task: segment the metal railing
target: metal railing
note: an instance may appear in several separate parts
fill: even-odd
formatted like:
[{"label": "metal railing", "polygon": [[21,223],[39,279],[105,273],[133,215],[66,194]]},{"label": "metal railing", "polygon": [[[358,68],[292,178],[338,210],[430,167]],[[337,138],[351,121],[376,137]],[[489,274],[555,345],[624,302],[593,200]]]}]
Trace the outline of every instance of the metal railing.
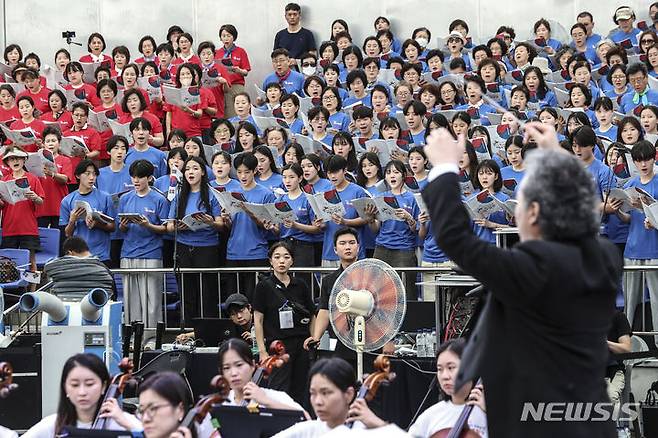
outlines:
[{"label": "metal railing", "polygon": [[[185,321],[185,282],[171,276],[179,275],[183,278],[190,275],[198,276],[200,294],[199,299],[202,317],[209,313],[203,306],[203,296],[207,293],[218,293],[218,302],[222,303],[230,294],[241,290],[240,276],[235,274],[255,274],[269,272],[270,267],[232,267],[230,268],[182,268],[177,270],[175,275],[173,268],[129,269],[113,269],[112,272],[117,275],[124,275],[149,273],[162,275],[162,287],[163,319],[167,331],[178,331],[184,328],[180,323],[174,326],[170,324],[170,311],[167,311],[168,297],[174,297],[179,303],[180,314],[179,321]],[[295,275],[305,275],[312,279],[310,283],[311,293],[314,301],[319,297],[323,279],[323,275],[333,272],[336,268],[306,267],[295,267],[290,270]],[[400,267],[394,269],[401,275],[404,285],[405,275],[434,274],[435,278],[459,272],[450,267]],[[658,266],[642,266],[630,265],[624,267],[624,272],[641,272],[641,284],[646,284],[645,278],[646,272],[658,271]],[[653,327],[653,331],[646,331],[645,294],[643,289],[641,301],[642,305],[642,334],[658,336],[658,329]],[[203,275],[213,274],[217,276],[218,289],[213,291],[204,289]],[[227,283],[222,281],[223,276],[233,276],[236,280],[236,290],[222,290],[222,285]],[[436,321],[442,321],[440,314],[446,310],[440,307],[440,296],[437,289],[436,298]],[[5,310],[4,315],[6,317],[19,310],[17,304]],[[477,283],[476,279],[464,284],[466,288]],[[455,284],[448,284],[444,286],[459,286],[460,281]],[[169,290],[175,285],[177,290]],[[428,287],[427,284],[418,287]],[[460,274],[463,282],[464,275]],[[443,287],[437,284],[436,288]],[[35,322],[38,326],[38,317]],[[25,315],[20,319],[25,320]]]}]

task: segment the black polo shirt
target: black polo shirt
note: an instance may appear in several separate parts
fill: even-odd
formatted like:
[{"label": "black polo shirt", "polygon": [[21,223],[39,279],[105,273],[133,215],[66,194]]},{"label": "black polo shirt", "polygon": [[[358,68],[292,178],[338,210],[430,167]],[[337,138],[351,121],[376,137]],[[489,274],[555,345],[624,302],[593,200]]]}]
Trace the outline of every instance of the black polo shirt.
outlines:
[{"label": "black polo shirt", "polygon": [[294,327],[289,329],[281,329],[279,323],[279,310],[284,304],[286,300],[294,302],[304,307],[312,314],[314,305],[309,287],[303,279],[291,276],[291,281],[287,287],[274,276],[270,275],[266,277],[261,277],[255,288],[253,298],[253,310],[260,312],[264,315],[263,322],[265,341],[280,340],[295,337],[306,337],[310,336],[309,324],[301,324],[299,315],[293,314]]}]

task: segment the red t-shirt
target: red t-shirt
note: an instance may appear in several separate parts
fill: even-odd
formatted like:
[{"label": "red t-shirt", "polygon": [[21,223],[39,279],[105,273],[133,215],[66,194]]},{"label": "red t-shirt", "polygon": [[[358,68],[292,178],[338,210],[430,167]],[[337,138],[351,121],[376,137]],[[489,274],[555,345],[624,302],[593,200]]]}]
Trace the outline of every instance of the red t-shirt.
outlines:
[{"label": "red t-shirt", "polygon": [[[14,122],[10,126],[11,130],[19,130],[24,129],[29,127],[34,131],[37,138],[42,140],[42,134],[45,127],[44,122],[38,119],[34,119],[31,123],[25,124],[20,118]],[[21,147],[27,152],[35,152],[39,149],[35,143]]]},{"label": "red t-shirt", "polygon": [[[205,88],[200,88],[201,106],[205,108],[213,108],[218,109],[218,105],[216,101],[215,97],[211,89]],[[212,117],[204,112],[199,120],[199,125],[202,130],[210,128],[212,121]]]},{"label": "red t-shirt", "polygon": [[29,96],[33,99],[35,108],[39,111],[39,115],[43,114],[50,111],[48,100],[48,94],[52,91],[47,88],[42,86],[39,92],[35,94],[27,89],[19,93],[16,97],[16,101],[23,96]]},{"label": "red t-shirt", "polygon": [[[12,205],[6,202],[2,208],[2,236],[38,236],[38,227],[36,218],[37,206],[35,203],[29,200],[24,200]],[[25,176],[28,180],[29,186],[31,190],[45,201],[45,193],[41,184],[36,176],[35,176],[26,171]],[[13,175],[10,173],[2,178],[3,181],[14,180]]]},{"label": "red t-shirt", "polygon": [[[111,129],[109,129],[104,131],[100,131],[99,133],[101,141],[101,148],[100,159],[109,159],[110,157],[107,151],[107,144],[113,133]],[[96,113],[107,112],[113,110],[116,114],[119,121],[124,114],[122,111],[121,106],[116,102],[112,107],[108,108],[103,107],[103,105],[99,105],[92,110]]]},{"label": "red t-shirt", "polygon": [[193,63],[198,65],[201,66],[201,61],[199,57],[195,54],[191,56],[189,60],[185,61],[185,60],[179,57],[173,59],[171,62],[172,65],[180,65],[187,62],[188,63]]},{"label": "red t-shirt", "polygon": [[[150,123],[152,128],[151,135],[159,134],[163,134],[163,127],[161,122],[159,118],[153,114],[148,111],[143,111],[141,117],[147,119]],[[134,118],[129,114],[123,113],[119,121],[123,124],[132,122]]]},{"label": "red t-shirt", "polygon": [[43,204],[37,207],[37,217],[48,216],[60,216],[60,207],[62,199],[69,194],[67,183],[71,183],[75,182],[70,158],[62,155],[58,155],[54,158],[57,169],[57,173],[66,175],[69,180],[65,183],[59,183],[54,178],[46,176],[39,179],[45,194],[45,198]]},{"label": "red t-shirt", "polygon": [[[224,118],[224,106],[225,100],[224,93],[224,89],[222,84],[218,84],[218,85],[207,89],[211,91],[215,99],[217,111],[215,118]],[[214,69],[217,73],[217,77],[222,77],[228,81],[229,88],[231,84],[231,75],[221,62],[217,61],[215,63],[206,69],[207,70]]]},{"label": "red t-shirt", "polygon": [[[189,113],[184,112],[180,107],[165,103],[164,108],[165,112],[171,112],[171,129],[182,129],[188,138],[194,136],[202,136],[201,130],[200,119],[194,117]],[[208,107],[204,105],[204,100],[202,97],[201,103],[190,106],[190,109],[196,110]]]},{"label": "red t-shirt", "polygon": [[92,105],[93,108],[101,104],[100,99],[96,95],[96,89],[92,84],[83,83],[80,87],[74,88],[71,84],[67,84],[65,87],[66,90],[70,90],[74,89],[78,92],[82,91],[84,94],[82,98]]},{"label": "red t-shirt", "polygon": [[[103,59],[102,57],[101,63],[108,62],[110,63],[110,67],[112,70],[114,66],[114,62],[111,56],[107,55],[108,54],[103,54]],[[79,62],[89,63],[93,63],[94,61],[91,54],[87,54],[80,57]]]},{"label": "red t-shirt", "polygon": [[45,122],[52,123],[57,122],[60,128],[61,132],[65,131],[70,130],[73,124],[72,117],[71,113],[68,111],[64,111],[60,114],[58,118],[56,118],[52,111],[48,111],[41,116],[40,119]]},{"label": "red t-shirt", "polygon": [[7,110],[0,106],[0,123],[10,124],[9,122],[17,120],[21,118],[18,109],[17,105],[14,105],[13,107]]},{"label": "red t-shirt", "polygon": [[[101,138],[99,134],[95,129],[86,125],[80,130],[75,130],[74,126],[71,130],[70,130],[63,133],[63,136],[74,136],[81,137],[84,141],[89,151],[92,152],[97,150],[102,153],[94,159],[101,159],[103,152],[101,146]],[[71,161],[72,168],[74,169],[81,160],[82,162],[82,157],[69,157]]]},{"label": "red t-shirt", "polygon": [[[235,46],[235,48],[231,51],[230,55],[227,54],[224,46],[216,50],[215,57],[220,63],[223,58],[230,58],[233,66],[236,66],[242,69],[249,71],[251,70],[250,62],[247,53],[243,48]],[[245,77],[235,72],[229,72],[230,83],[244,85],[245,83]]]}]

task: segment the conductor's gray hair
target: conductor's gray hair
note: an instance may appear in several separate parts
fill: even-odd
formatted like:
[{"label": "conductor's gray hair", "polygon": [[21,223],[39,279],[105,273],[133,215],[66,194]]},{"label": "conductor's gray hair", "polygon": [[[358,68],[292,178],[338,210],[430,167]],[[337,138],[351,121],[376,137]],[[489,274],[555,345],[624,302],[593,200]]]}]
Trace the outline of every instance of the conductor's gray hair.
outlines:
[{"label": "conductor's gray hair", "polygon": [[538,203],[540,208],[538,222],[542,238],[546,240],[561,241],[572,241],[595,236],[598,232],[600,219],[596,206],[597,198],[592,175],[576,157],[563,152],[543,150],[533,150],[527,157],[527,172],[520,188],[526,205],[520,207],[526,208],[533,202]]}]

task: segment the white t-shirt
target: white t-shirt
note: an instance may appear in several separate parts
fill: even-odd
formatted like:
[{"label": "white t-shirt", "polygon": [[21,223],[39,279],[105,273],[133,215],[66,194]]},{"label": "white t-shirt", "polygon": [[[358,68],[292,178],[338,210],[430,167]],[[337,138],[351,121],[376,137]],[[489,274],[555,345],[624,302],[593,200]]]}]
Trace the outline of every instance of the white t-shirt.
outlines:
[{"label": "white t-shirt", "polygon": [[[31,438],[50,438],[55,436],[55,432],[56,414],[52,414],[44,418],[39,422],[33,426],[24,434],[20,437]],[[133,426],[132,430],[142,430],[142,426],[140,421],[132,415],[127,413],[123,413],[129,417],[129,421]],[[126,430],[112,419],[110,419],[107,426],[107,430]],[[85,423],[77,421],[76,426],[77,428],[86,429],[90,429],[93,423]]]},{"label": "white t-shirt", "polygon": [[[365,429],[362,423],[357,422],[351,430],[345,426],[339,426],[321,437],[326,438],[338,438],[351,435],[355,437],[390,438],[397,438],[408,437],[407,433],[394,424],[391,424],[377,428],[369,429]],[[357,427],[358,424],[361,427]]]},{"label": "white t-shirt", "polygon": [[18,434],[10,429],[0,426],[0,438],[17,438]]},{"label": "white t-shirt", "polygon": [[[414,424],[409,428],[409,435],[416,438],[424,438],[429,437],[436,432],[443,429],[450,428],[454,425],[463,409],[467,405],[456,405],[449,401],[442,401],[432,406],[422,413]],[[486,414],[476,405],[469,416],[468,424],[469,428],[479,434],[484,438],[487,438],[487,427]]]},{"label": "white t-shirt", "polygon": [[[291,410],[296,410],[303,411],[305,410],[286,393],[282,391],[279,391],[266,388],[262,388],[268,398],[279,403],[284,404],[289,406]],[[210,436],[215,429],[212,425],[211,417],[208,413],[201,424],[197,425],[197,435],[202,438]],[[231,390],[228,395],[227,400],[222,404],[229,406],[239,406],[235,401],[235,394],[233,390]]]},{"label": "white t-shirt", "polygon": [[330,429],[326,422],[317,419],[310,421],[306,421],[298,423],[285,430],[278,433],[272,438],[308,438],[323,437],[329,434],[338,437],[350,432],[352,430],[358,430],[361,434],[364,428],[363,424],[359,422],[355,422],[353,429],[349,429],[345,425],[341,425],[333,429]]},{"label": "white t-shirt", "polygon": [[[285,392],[266,388],[261,388],[265,393],[267,397],[276,402],[289,406],[291,410],[295,410],[304,411],[304,409],[293,399]],[[227,400],[222,404],[232,406],[239,406],[235,401],[235,394],[233,390],[231,390],[228,395]]]}]

